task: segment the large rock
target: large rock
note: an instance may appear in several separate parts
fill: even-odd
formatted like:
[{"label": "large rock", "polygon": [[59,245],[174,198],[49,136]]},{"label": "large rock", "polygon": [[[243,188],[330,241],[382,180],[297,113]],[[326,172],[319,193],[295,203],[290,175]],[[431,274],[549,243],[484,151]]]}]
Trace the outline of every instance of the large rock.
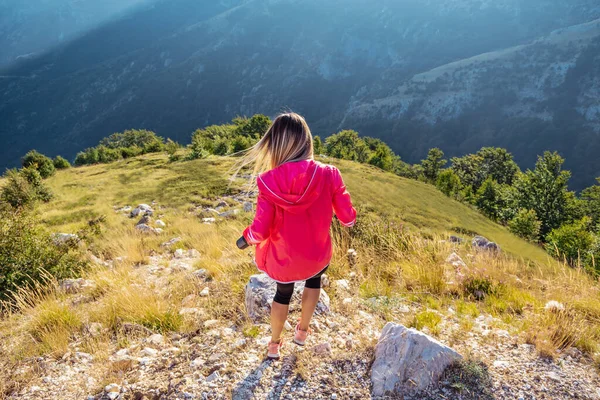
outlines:
[{"label": "large rock", "polygon": [[494,242],[489,241],[488,239],[482,236],[475,236],[472,241],[472,246],[478,250],[484,250],[494,252],[500,252],[500,246]]},{"label": "large rock", "polygon": [[371,369],[372,395],[374,399],[390,396],[419,392],[438,382],[446,367],[461,357],[458,353],[427,335],[414,329],[408,329],[401,325],[390,322],[384,327],[375,351],[375,359]]},{"label": "large rock", "polygon": [[[276,290],[276,283],[265,274],[258,274],[250,277],[250,280],[245,289],[245,302],[248,315],[255,323],[269,317],[271,306]],[[329,313],[329,298],[325,291],[321,290],[320,300],[317,305],[316,314],[325,314]],[[300,306],[301,295],[304,288],[304,283],[296,283],[294,293],[290,306],[290,310],[294,310]]]},{"label": "large rock", "polygon": [[141,204],[131,211],[130,216],[132,218],[136,217],[140,215],[153,215],[153,208],[146,204]]}]

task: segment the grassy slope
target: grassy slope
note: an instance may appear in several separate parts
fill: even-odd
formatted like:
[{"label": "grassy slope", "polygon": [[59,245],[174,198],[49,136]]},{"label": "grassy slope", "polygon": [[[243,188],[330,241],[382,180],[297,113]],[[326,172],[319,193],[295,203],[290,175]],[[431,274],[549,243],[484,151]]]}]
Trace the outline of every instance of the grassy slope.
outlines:
[{"label": "grassy slope", "polygon": [[[185,162],[169,163],[163,155],[151,155],[106,165],[89,166],[61,171],[47,181],[55,194],[55,200],[42,208],[43,218],[53,231],[77,231],[86,220],[99,215],[113,215],[113,205],[132,205],[154,201],[171,208],[179,208],[182,212],[193,204],[202,204],[206,197],[215,197],[239,190],[227,180],[234,161],[228,158],[215,158]],[[328,159],[323,161],[333,163],[340,168],[356,204],[401,221],[410,229],[417,229],[434,234],[452,233],[454,229],[460,228],[475,232],[497,242],[509,253],[542,263],[548,262],[548,257],[543,250],[515,237],[503,227],[490,221],[472,208],[448,198],[430,185],[398,177],[372,167],[345,161]]]}]

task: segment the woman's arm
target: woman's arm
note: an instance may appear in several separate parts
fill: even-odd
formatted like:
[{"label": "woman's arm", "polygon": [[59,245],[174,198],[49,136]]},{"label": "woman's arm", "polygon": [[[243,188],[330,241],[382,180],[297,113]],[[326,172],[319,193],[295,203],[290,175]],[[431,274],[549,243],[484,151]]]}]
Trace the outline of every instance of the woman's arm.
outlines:
[{"label": "woman's arm", "polygon": [[356,211],[352,204],[351,196],[347,190],[342,178],[340,171],[334,167],[333,184],[334,189],[333,196],[333,206],[334,212],[341,224],[347,227],[352,227],[356,221]]},{"label": "woman's arm", "polygon": [[275,214],[275,206],[265,198],[263,194],[259,192],[255,217],[253,223],[243,231],[243,235],[247,242],[254,245],[258,244],[264,241],[269,237]]}]

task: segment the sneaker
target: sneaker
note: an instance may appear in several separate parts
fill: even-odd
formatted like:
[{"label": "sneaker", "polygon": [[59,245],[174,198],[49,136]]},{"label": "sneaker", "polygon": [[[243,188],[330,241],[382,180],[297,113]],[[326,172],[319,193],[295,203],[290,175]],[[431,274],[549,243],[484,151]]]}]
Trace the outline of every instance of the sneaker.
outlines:
[{"label": "sneaker", "polygon": [[280,350],[283,346],[283,339],[281,339],[279,343],[269,342],[268,346],[268,350],[267,357],[270,359],[275,359],[275,360],[280,358]]},{"label": "sneaker", "polygon": [[309,329],[305,331],[300,329],[300,325],[299,322],[296,326],[295,330],[294,341],[297,345],[304,346],[307,338],[310,333],[310,329]]}]

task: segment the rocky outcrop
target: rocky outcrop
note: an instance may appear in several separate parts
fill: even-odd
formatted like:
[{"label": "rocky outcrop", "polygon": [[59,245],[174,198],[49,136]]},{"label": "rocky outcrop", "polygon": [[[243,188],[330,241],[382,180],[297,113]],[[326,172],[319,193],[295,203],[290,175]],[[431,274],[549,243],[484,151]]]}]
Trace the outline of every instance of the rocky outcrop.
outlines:
[{"label": "rocky outcrop", "polygon": [[131,211],[130,216],[132,218],[134,218],[140,215],[144,216],[145,215],[152,216],[154,211],[153,212],[153,208],[146,204],[141,204]]},{"label": "rocky outcrop", "polygon": [[375,359],[371,371],[372,393],[374,399],[390,396],[419,392],[436,383],[442,375],[446,367],[461,358],[458,353],[425,334],[413,329],[408,329],[400,324],[388,323],[383,330],[375,351]]},{"label": "rocky outcrop", "polygon": [[492,242],[486,238],[482,236],[475,236],[472,240],[472,247],[473,247],[478,250],[482,250],[494,252],[500,252],[501,250],[500,246],[494,242]]},{"label": "rocky outcrop", "polygon": [[[251,275],[250,280],[245,289],[245,300],[246,310],[249,318],[256,322],[261,321],[269,316],[272,302],[276,291],[276,283],[265,274]],[[316,314],[327,314],[330,310],[329,306],[330,302],[327,293],[321,289],[321,296],[317,305]],[[296,309],[299,305],[302,292],[304,288],[304,283],[299,283],[295,285],[294,294],[290,306],[290,310]]]}]

